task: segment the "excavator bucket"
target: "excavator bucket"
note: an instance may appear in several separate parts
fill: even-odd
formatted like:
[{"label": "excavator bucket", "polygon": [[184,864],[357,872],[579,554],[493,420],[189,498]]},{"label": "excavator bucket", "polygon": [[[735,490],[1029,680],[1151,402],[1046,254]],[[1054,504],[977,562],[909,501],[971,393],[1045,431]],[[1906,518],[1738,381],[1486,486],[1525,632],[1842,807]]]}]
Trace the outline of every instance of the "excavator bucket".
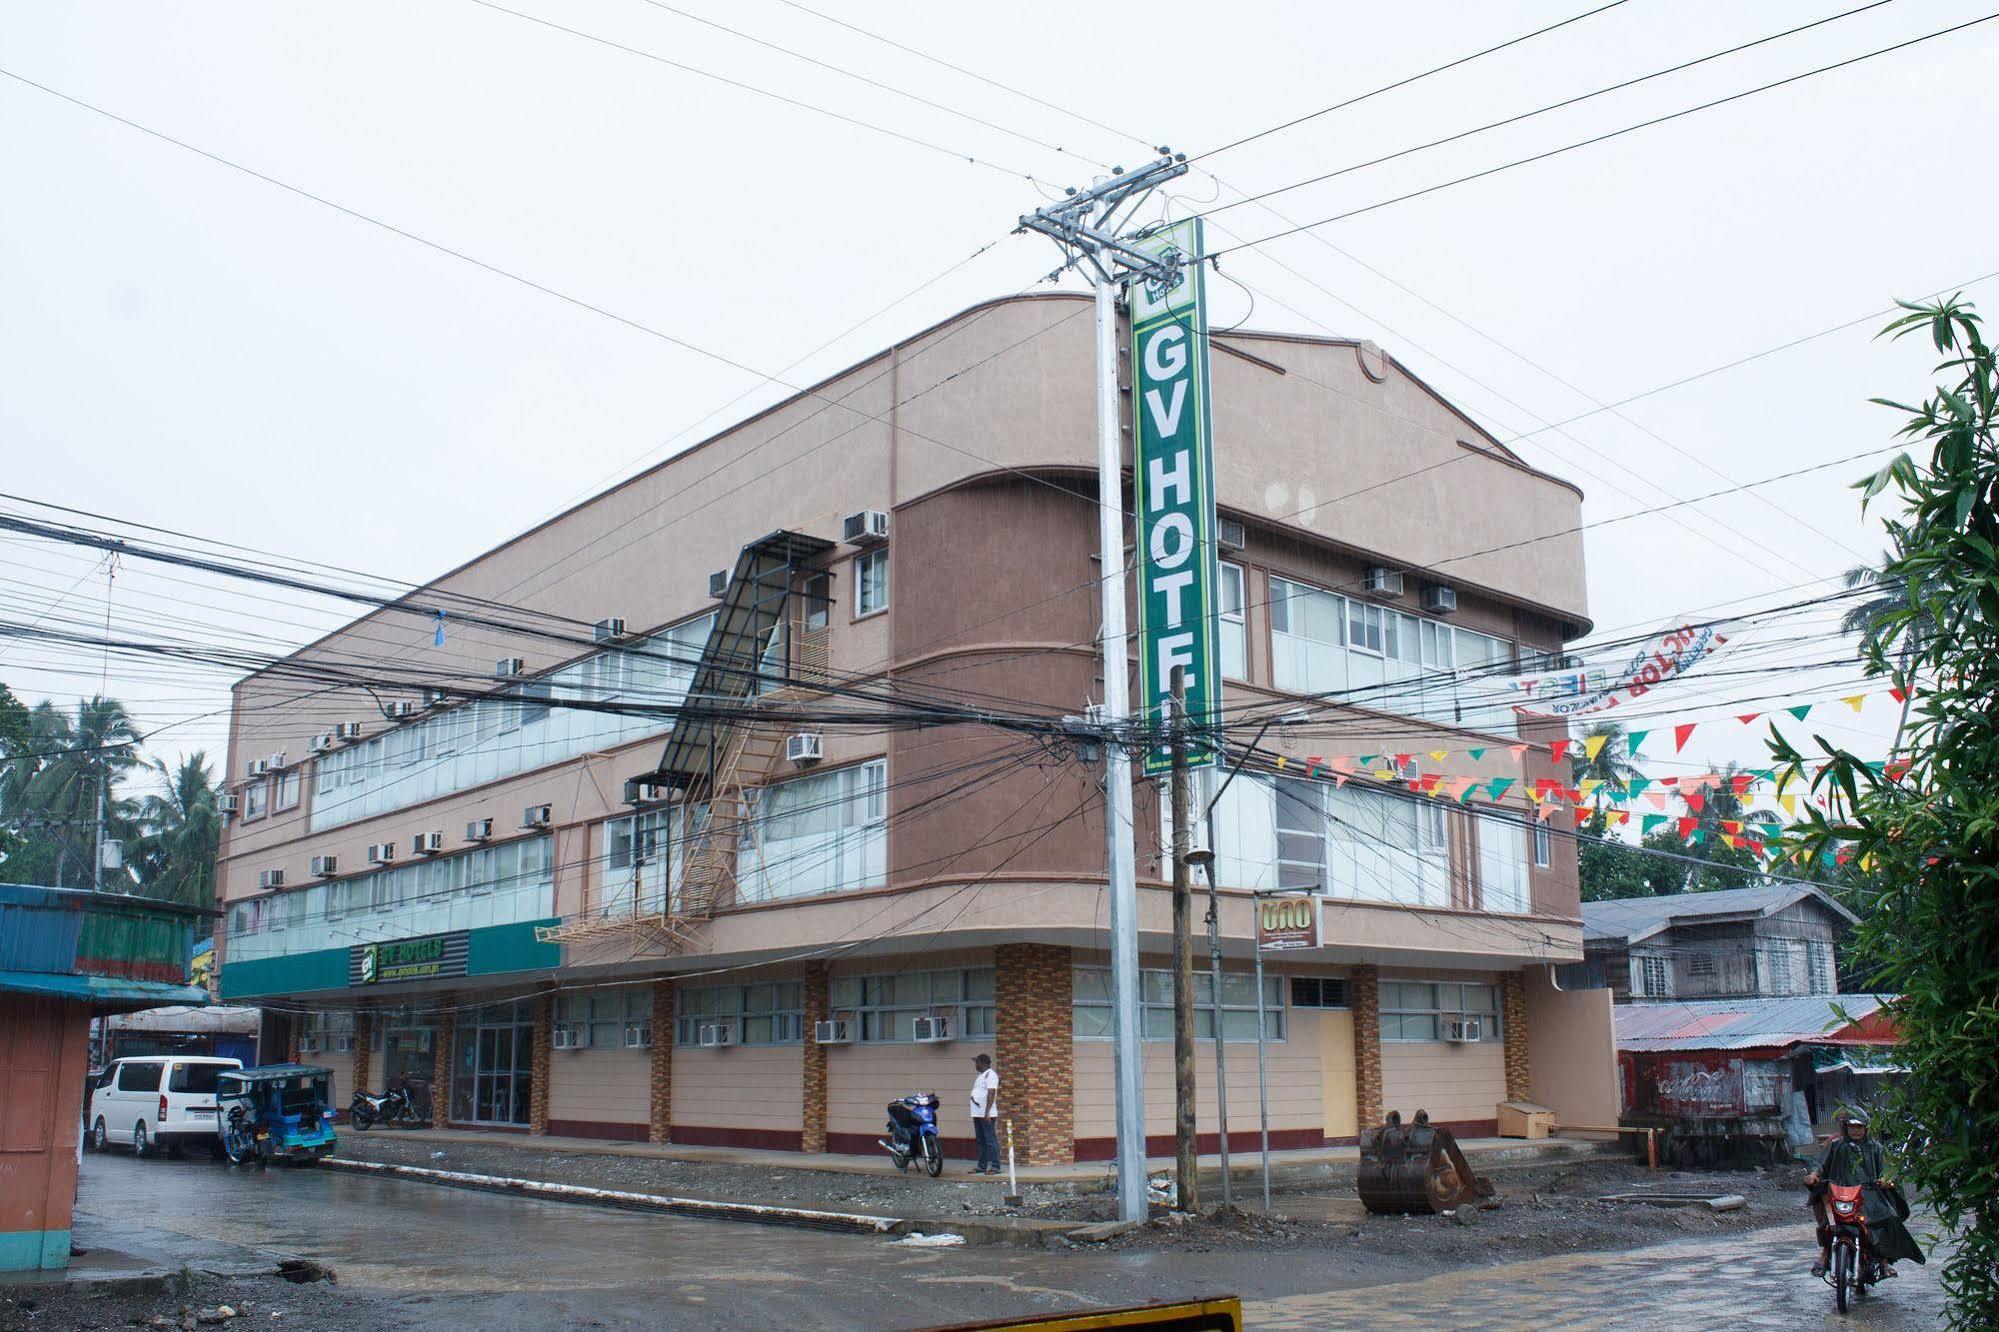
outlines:
[{"label": "excavator bucket", "polygon": [[1360,1159],[1357,1177],[1358,1195],[1369,1212],[1435,1214],[1493,1195],[1492,1184],[1474,1174],[1450,1131],[1428,1123],[1427,1113],[1419,1109],[1412,1124],[1404,1128],[1398,1112],[1390,1112],[1382,1126],[1364,1131],[1359,1139]]}]

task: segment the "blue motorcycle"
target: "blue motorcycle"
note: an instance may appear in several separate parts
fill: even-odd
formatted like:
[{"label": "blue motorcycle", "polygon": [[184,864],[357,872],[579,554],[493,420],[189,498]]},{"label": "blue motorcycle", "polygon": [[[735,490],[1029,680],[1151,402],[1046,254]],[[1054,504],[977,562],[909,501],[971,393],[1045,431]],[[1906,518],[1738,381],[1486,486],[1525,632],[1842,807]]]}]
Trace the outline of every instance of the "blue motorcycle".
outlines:
[{"label": "blue motorcycle", "polygon": [[913,1158],[920,1158],[927,1174],[934,1179],[942,1173],[943,1161],[937,1130],[937,1109],[940,1099],[933,1093],[917,1093],[902,1097],[887,1105],[889,1139],[878,1139],[879,1145],[889,1152],[898,1169],[906,1172]]}]

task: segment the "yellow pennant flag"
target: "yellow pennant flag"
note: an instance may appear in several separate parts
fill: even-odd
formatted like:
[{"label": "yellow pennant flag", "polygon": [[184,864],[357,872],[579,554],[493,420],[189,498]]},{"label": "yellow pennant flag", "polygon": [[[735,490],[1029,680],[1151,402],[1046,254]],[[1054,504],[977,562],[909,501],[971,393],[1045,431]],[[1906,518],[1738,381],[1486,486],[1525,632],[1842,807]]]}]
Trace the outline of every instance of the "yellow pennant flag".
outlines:
[{"label": "yellow pennant flag", "polygon": [[1842,701],[1846,703],[1857,713],[1862,711],[1865,695],[1857,695],[1844,698]]},{"label": "yellow pennant flag", "polygon": [[1796,817],[1797,795],[1785,793],[1778,796],[1778,801],[1783,808],[1787,816]]},{"label": "yellow pennant flag", "polygon": [[1584,748],[1587,759],[1593,761],[1597,758],[1609,738],[1605,735],[1593,735],[1585,738],[1584,743]]},{"label": "yellow pennant flag", "polygon": [[1722,839],[1727,846],[1732,849],[1737,847],[1737,838],[1735,834],[1722,833]]},{"label": "yellow pennant flag", "polygon": [[1602,779],[1584,779],[1579,785],[1578,790],[1586,803],[1590,796],[1595,790],[1603,785]]},{"label": "yellow pennant flag", "polygon": [[1430,752],[1430,756],[1437,762],[1441,764],[1448,758],[1448,751],[1442,749]]}]

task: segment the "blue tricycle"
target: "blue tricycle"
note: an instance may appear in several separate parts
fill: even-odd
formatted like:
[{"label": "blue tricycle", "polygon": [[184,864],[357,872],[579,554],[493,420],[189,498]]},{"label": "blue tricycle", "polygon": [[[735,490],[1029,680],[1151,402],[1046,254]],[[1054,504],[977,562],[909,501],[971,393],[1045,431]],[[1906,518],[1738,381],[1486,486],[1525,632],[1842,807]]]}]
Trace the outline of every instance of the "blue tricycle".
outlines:
[{"label": "blue tricycle", "polygon": [[225,1153],[231,1162],[266,1167],[274,1160],[313,1163],[332,1152],[337,1142],[329,1098],[331,1070],[323,1067],[285,1064],[222,1072],[216,1090],[219,1136]]}]

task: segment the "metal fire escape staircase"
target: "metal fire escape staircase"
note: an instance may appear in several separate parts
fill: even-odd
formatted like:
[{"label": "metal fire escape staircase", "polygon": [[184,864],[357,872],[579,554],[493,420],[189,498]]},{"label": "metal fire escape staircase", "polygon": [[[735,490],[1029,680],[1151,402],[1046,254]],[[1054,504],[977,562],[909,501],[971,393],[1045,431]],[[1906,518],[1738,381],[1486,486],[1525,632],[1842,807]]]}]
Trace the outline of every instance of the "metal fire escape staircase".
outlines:
[{"label": "metal fire escape staircase", "polygon": [[661,846],[669,867],[666,893],[647,894],[634,885],[631,912],[585,918],[536,929],[539,941],[578,944],[618,935],[675,949],[691,945],[702,925],[734,892],[739,852],[755,840],[754,790],[766,780],[783,745],[783,732],[757,723],[754,713],[828,679],[827,629],[811,621],[796,591],[800,570],[834,548],[833,541],[782,530],[743,547],[715,615],[715,620],[656,768],[631,779],[639,794],[676,801],[682,812],[683,846]]}]

